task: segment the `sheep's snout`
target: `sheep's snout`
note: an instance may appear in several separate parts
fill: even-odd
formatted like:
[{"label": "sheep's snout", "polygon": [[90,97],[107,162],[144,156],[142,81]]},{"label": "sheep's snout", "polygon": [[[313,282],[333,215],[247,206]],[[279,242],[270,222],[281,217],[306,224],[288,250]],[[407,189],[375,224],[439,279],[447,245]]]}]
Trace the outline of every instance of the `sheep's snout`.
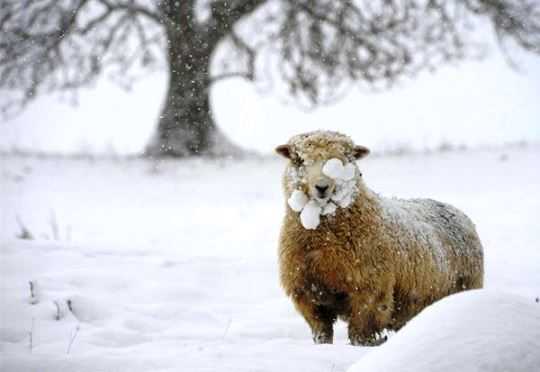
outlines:
[{"label": "sheep's snout", "polygon": [[328,201],[332,195],[335,190],[335,184],[333,180],[322,172],[323,165],[323,161],[316,161],[305,167],[305,183],[307,186],[309,197],[316,200],[320,202]]},{"label": "sheep's snout", "polygon": [[329,179],[321,177],[310,184],[309,188],[309,192],[311,197],[320,201],[327,201],[331,196],[334,191],[335,187],[334,183]]},{"label": "sheep's snout", "polygon": [[325,180],[321,180],[315,184],[314,187],[314,195],[313,196],[319,199],[324,200],[328,199],[331,195],[333,188],[331,184]]},{"label": "sheep's snout", "polygon": [[324,198],[326,195],[327,191],[329,187],[328,185],[315,185],[315,187],[319,196],[319,197]]}]

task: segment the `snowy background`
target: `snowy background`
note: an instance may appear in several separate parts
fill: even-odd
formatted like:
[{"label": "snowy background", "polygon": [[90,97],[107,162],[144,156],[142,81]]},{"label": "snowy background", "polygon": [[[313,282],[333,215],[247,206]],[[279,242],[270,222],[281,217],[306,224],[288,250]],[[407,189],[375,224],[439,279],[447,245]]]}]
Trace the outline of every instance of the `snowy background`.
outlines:
[{"label": "snowy background", "polygon": [[[285,142],[292,134],[323,128],[345,132],[376,152],[399,152],[405,150],[430,150],[442,147],[489,146],[523,142],[540,144],[540,58],[513,48],[511,57],[518,69],[511,69],[504,56],[494,43],[486,43],[490,46],[488,59],[441,67],[436,73],[425,72],[413,80],[405,80],[389,92],[373,93],[351,87],[344,99],[334,104],[307,111],[283,94],[279,82],[254,84],[240,79],[225,80],[213,86],[211,97],[217,124],[231,140],[244,148],[265,154],[271,153],[277,143]],[[16,150],[72,153],[136,154],[143,150],[156,125],[166,87],[166,75],[153,72],[135,84],[132,91],[125,91],[104,77],[93,87],[81,91],[74,107],[70,96],[52,96],[40,98],[21,115],[7,121],[0,118],[0,151]]]},{"label": "snowy background", "polygon": [[[0,318],[0,370],[5,371],[284,371],[344,371],[365,356],[367,364],[399,357],[402,343],[435,335],[440,351],[452,351],[459,361],[459,351],[440,323],[472,328],[469,345],[485,341],[481,330],[498,328],[502,313],[510,323],[520,307],[526,323],[518,323],[525,333],[495,352],[510,355],[510,365],[517,370],[521,341],[539,340],[540,250],[538,215],[540,208],[540,58],[520,56],[521,72],[512,71],[495,51],[487,61],[444,67],[437,75],[426,74],[389,92],[368,95],[353,89],[343,102],[306,113],[270,90],[262,94],[249,84],[236,80],[221,83],[211,92],[218,125],[238,144],[267,156],[237,160],[154,160],[116,157],[21,156],[11,150],[60,154],[135,154],[141,151],[153,130],[163,96],[163,75],[149,75],[128,94],[104,80],[93,89],[82,91],[77,107],[66,106],[53,97],[42,98],[13,120],[0,122]],[[294,133],[318,128],[341,130],[379,154],[359,162],[368,186],[382,194],[406,197],[430,197],[454,204],[475,221],[486,251],[486,286],[493,295],[464,300],[466,312],[478,317],[462,322],[460,312],[432,311],[399,341],[400,333],[379,349],[349,346],[344,325],[339,323],[335,345],[313,345],[308,328],[279,288],[277,269],[277,238],[285,204],[279,187],[284,161],[268,153]],[[23,225],[35,239],[17,239]],[[522,366],[540,365],[540,353]],[[497,306],[508,302],[510,311],[496,312]],[[35,283],[35,298],[30,298],[29,280]],[[421,150],[396,156],[389,154],[402,150]],[[429,351],[411,349],[408,357]],[[456,151],[423,153],[449,147]],[[493,317],[484,317],[486,309],[495,309]],[[503,327],[491,340],[505,336]],[[433,365],[422,366],[432,372]]]}]

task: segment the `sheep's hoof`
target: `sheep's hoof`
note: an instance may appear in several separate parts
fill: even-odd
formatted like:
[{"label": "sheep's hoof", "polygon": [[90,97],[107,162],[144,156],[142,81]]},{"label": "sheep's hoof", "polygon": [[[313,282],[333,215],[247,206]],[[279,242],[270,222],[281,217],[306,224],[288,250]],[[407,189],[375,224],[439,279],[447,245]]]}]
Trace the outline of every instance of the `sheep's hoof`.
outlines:
[{"label": "sheep's hoof", "polygon": [[362,336],[350,337],[350,339],[351,345],[356,346],[378,346],[382,344],[387,341],[388,337],[385,335],[381,335],[377,334],[371,337],[360,337]]},{"label": "sheep's hoof", "polygon": [[314,343],[317,344],[331,344],[333,343],[333,339],[332,335],[329,334],[324,332],[320,332],[318,333],[314,333],[313,338]]}]

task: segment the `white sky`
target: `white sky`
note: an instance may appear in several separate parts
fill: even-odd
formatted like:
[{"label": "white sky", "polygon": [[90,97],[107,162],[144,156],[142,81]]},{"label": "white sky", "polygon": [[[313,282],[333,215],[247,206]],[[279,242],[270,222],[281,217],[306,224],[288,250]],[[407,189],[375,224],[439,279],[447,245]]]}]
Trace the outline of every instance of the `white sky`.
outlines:
[{"label": "white sky", "polygon": [[[457,67],[447,66],[433,74],[427,73],[388,92],[367,94],[353,88],[345,98],[336,104],[309,112],[304,111],[274,90],[262,94],[251,84],[240,79],[224,81],[213,87],[212,102],[218,124],[231,139],[243,147],[266,153],[293,134],[314,129],[332,129],[342,131],[350,135],[357,141],[377,151],[407,147],[415,149],[435,148],[444,143],[456,145],[494,145],[517,141],[540,142],[540,57],[523,53],[519,55],[520,71],[511,70],[498,51],[492,49],[487,60],[480,62],[466,62]],[[71,106],[55,97],[44,97],[35,102],[21,115],[9,121],[0,121],[0,150],[19,149],[67,153],[76,152],[112,152],[124,154],[141,151],[155,127],[165,89],[165,74],[152,74],[134,86],[133,92],[126,92],[104,78],[94,88],[81,91],[78,106]]]}]

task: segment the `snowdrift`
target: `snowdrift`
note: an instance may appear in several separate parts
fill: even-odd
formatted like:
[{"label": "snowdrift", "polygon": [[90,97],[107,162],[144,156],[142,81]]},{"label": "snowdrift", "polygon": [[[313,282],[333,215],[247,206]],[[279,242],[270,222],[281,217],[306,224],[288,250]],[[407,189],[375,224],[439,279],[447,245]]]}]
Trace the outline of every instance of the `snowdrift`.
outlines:
[{"label": "snowdrift", "polygon": [[347,372],[434,372],[483,372],[531,372],[540,370],[540,305],[533,300],[516,295],[485,290],[474,290],[453,295],[437,302],[423,311],[385,344],[369,353],[350,368]]}]

